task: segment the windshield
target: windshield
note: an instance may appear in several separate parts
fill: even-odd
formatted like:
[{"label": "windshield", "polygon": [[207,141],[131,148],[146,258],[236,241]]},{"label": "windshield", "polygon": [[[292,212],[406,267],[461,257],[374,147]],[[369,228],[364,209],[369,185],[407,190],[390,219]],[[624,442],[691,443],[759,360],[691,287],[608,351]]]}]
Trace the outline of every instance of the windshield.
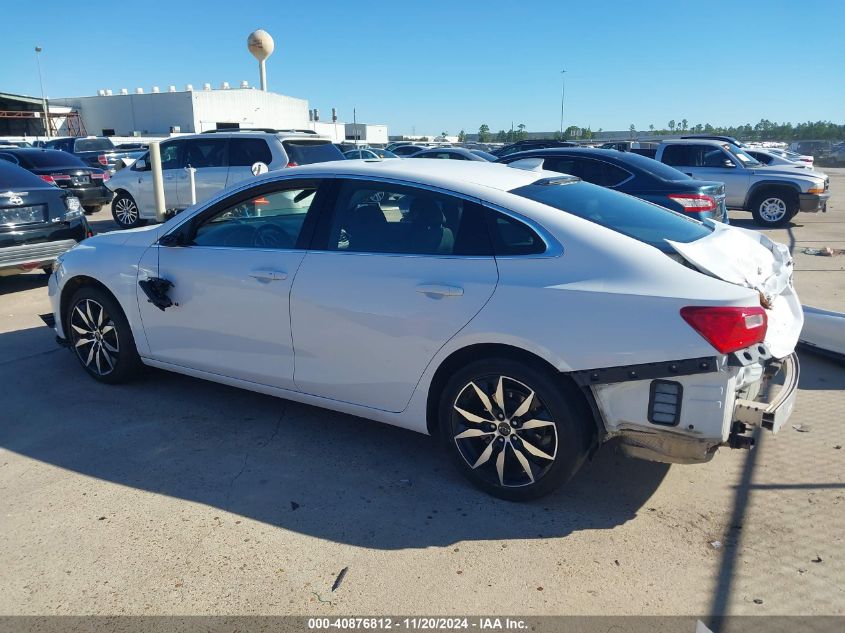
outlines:
[{"label": "windshield", "polygon": [[762,166],[762,164],[742,149],[732,144],[726,144],[722,147],[731,154],[742,164],[746,167],[751,167]]},{"label": "windshield", "polygon": [[712,229],[694,219],[637,198],[568,177],[546,179],[512,190],[510,193],[556,208],[655,247],[664,252],[674,252],[665,240],[686,243],[695,241],[710,234]]},{"label": "windshield", "polygon": [[91,139],[76,139],[74,146],[74,151],[78,152],[95,151],[106,151],[114,149],[114,146],[111,140],[106,138],[93,138]]}]

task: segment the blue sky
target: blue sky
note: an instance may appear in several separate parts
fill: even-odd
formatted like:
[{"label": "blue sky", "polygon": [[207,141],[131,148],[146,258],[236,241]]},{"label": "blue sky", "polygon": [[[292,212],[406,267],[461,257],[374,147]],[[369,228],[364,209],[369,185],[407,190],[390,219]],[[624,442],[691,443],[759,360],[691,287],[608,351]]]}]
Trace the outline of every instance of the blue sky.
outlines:
[{"label": "blue sky", "polygon": [[97,90],[193,84],[249,81],[258,84],[257,64],[246,50],[246,36],[256,28],[264,28],[274,36],[277,50],[268,62],[268,80],[271,90],[306,99],[327,118],[333,105],[343,120],[351,121],[354,106],[360,121],[389,124],[391,133],[476,131],[483,122],[494,131],[522,123],[535,132],[558,129],[560,112],[560,69],[567,69],[565,123],[606,129],[665,127],[669,120],[731,125],[769,119],[774,121],[845,120],[845,3],[840,0],[768,0],[764,2],[609,1],[455,0],[334,2],[206,0],[202,2],[148,0],[68,3],[42,0],[35,12],[31,3],[3,3],[4,35],[0,40],[0,91],[36,95],[39,89],[33,46],[41,45],[46,94],[53,97],[95,94]]}]

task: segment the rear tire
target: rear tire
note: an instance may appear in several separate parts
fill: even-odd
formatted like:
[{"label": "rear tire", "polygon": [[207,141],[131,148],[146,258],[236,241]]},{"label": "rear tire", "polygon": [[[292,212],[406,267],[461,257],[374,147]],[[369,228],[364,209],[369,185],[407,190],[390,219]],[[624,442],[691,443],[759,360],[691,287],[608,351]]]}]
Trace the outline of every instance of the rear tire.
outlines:
[{"label": "rear tire", "polygon": [[514,501],[534,499],[552,492],[571,478],[586,459],[595,434],[594,424],[581,406],[579,394],[551,372],[522,362],[504,358],[493,358],[474,362],[458,370],[450,379],[442,392],[439,409],[439,426],[441,435],[456,466],[472,483],[493,496]]},{"label": "rear tire", "polygon": [[111,204],[113,218],[120,227],[126,229],[140,226],[142,222],[140,218],[140,214],[139,209],[133,197],[125,191],[120,191]]},{"label": "rear tire", "polygon": [[85,215],[90,215],[95,213],[99,211],[102,207],[102,205],[99,205],[95,206],[87,206],[83,207]]},{"label": "rear tire", "polygon": [[84,286],[74,293],[65,316],[65,333],[71,349],[86,372],[98,381],[111,384],[117,384],[127,381],[137,374],[142,366],[128,321],[116,300],[102,289],[92,286]]},{"label": "rear tire", "polygon": [[755,194],[751,201],[751,211],[756,224],[765,228],[777,228],[787,225],[798,212],[798,197],[795,192],[783,189],[767,189]]}]

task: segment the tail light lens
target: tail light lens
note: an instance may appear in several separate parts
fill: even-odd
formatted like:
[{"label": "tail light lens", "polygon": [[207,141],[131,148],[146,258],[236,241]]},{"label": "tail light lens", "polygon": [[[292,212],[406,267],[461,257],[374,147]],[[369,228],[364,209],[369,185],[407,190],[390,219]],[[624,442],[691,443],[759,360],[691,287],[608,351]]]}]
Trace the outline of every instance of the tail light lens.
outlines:
[{"label": "tail light lens", "polygon": [[693,306],[681,308],[680,314],[684,320],[717,350],[725,355],[763,341],[767,330],[767,317],[764,309],[758,306],[750,307],[726,307]]},{"label": "tail light lens", "polygon": [[46,175],[40,175],[39,177],[44,181],[51,184],[56,184],[54,179],[52,176]]},{"label": "tail light lens", "polygon": [[294,161],[289,161],[286,166],[287,167],[294,167],[298,166],[298,163]]},{"label": "tail light lens", "polygon": [[668,197],[682,206],[686,212],[707,212],[716,210],[717,206],[715,199],[709,195],[703,194],[669,194]]},{"label": "tail light lens", "polygon": [[98,155],[98,162],[102,165],[107,166],[108,164],[108,160],[106,155]]},{"label": "tail light lens", "polygon": [[102,179],[104,183],[105,182],[109,181],[110,176],[108,172],[103,172],[101,173],[92,173],[91,176],[92,179]]}]

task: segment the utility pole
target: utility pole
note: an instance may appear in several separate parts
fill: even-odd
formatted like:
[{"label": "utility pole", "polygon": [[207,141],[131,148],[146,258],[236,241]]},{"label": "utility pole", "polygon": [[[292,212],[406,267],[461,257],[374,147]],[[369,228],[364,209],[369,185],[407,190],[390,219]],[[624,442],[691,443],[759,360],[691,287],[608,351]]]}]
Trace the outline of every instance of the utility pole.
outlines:
[{"label": "utility pole", "polygon": [[560,122],[560,134],[563,139],[564,111],[565,87],[565,73],[568,72],[564,69],[565,70],[561,70],[562,86],[561,99]]},{"label": "utility pole", "polygon": [[39,46],[35,46],[35,51],[38,70],[39,79],[44,117],[44,128],[46,137],[50,137],[50,126],[49,113],[44,91],[43,79],[42,76],[40,62],[40,53],[43,49]]}]

